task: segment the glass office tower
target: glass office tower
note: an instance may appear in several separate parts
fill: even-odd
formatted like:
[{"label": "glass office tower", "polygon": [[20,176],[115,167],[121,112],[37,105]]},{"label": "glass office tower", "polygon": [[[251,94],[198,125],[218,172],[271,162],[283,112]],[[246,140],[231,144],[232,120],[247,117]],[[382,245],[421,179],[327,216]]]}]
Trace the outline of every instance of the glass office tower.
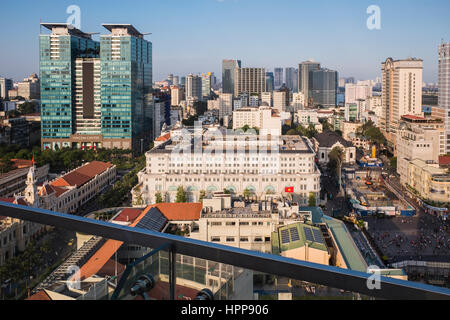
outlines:
[{"label": "glass office tower", "polygon": [[312,71],[319,70],[320,68],[320,64],[312,61],[303,62],[299,65],[298,74],[298,92],[302,93],[304,94],[305,104],[306,106],[310,106],[312,103],[312,90],[311,92],[312,84]]},{"label": "glass office tower", "polygon": [[241,61],[239,60],[223,60],[222,81],[222,92],[225,93],[230,93],[234,95],[235,81],[235,69],[237,68],[241,68]]},{"label": "glass office tower", "polygon": [[88,59],[94,59],[98,57],[99,43],[92,40],[91,35],[85,33],[75,28],[69,28],[67,24],[53,24],[43,23],[41,26],[51,30],[51,34],[40,34],[40,66],[41,88],[41,140],[43,149],[59,149],[72,146],[70,139],[75,132],[75,126],[74,124],[76,116],[75,110],[76,98],[76,75],[75,71],[77,58]]},{"label": "glass office tower", "polygon": [[337,103],[338,73],[335,71],[327,69],[319,69],[321,70],[312,71],[312,100],[314,106],[335,107]]},{"label": "glass office tower", "polygon": [[105,148],[136,149],[141,149],[141,144],[151,142],[151,125],[145,123],[146,113],[151,112],[151,100],[148,96],[152,93],[152,44],[144,39],[144,35],[137,31],[131,24],[104,24],[103,26],[112,33],[101,37],[101,88],[102,132]]},{"label": "glass office tower", "polygon": [[144,35],[140,33],[131,25],[103,25],[112,33],[101,37],[100,43],[92,40],[91,36],[66,24],[41,24],[52,32],[50,34],[42,34],[40,38],[42,121],[42,149],[78,148],[82,149],[113,148],[143,151],[143,145],[148,145],[152,140],[152,114],[153,110],[152,85],[152,44],[144,39]]},{"label": "glass office tower", "polygon": [[266,72],[266,91],[269,92],[273,92],[274,90],[274,73],[272,72]]}]

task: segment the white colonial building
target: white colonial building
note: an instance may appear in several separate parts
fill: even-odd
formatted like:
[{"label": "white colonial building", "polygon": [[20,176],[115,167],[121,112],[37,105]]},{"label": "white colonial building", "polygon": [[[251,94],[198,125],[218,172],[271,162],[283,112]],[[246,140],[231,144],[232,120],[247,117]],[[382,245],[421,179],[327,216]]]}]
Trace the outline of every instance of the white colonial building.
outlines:
[{"label": "white colonial building", "polygon": [[134,197],[144,200],[144,204],[152,204],[156,202],[156,195],[160,193],[164,201],[175,202],[178,188],[183,187],[190,202],[198,201],[202,193],[207,194],[225,190],[237,195],[243,195],[245,191],[261,198],[268,194],[284,194],[287,188],[293,188],[295,192],[291,194],[294,201],[301,205],[307,204],[310,194],[314,193],[318,199],[320,191],[320,172],[315,163],[315,153],[311,143],[308,139],[297,136],[270,136],[227,133],[224,128],[213,127],[196,129],[195,135],[193,131],[175,135],[165,143],[146,153],[147,161],[146,168],[138,174],[139,183],[133,192]]}]

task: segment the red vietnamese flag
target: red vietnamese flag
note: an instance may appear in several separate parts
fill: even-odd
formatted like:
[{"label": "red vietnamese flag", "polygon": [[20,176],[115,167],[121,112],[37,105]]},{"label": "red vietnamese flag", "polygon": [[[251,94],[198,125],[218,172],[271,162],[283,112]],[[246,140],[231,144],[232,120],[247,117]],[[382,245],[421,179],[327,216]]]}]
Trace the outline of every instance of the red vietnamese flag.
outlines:
[{"label": "red vietnamese flag", "polygon": [[294,193],[294,187],[288,187],[286,188],[285,189],[285,193]]},{"label": "red vietnamese flag", "polygon": [[33,153],[32,161],[32,165],[36,164],[35,163],[35,157]]}]

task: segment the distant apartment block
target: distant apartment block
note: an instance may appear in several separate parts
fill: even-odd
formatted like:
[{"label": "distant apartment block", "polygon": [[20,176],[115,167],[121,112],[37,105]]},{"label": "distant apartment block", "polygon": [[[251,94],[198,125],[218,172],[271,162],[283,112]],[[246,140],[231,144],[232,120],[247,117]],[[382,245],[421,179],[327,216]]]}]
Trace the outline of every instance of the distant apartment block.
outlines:
[{"label": "distant apartment block", "polygon": [[419,59],[411,58],[404,60],[395,60],[388,58],[382,65],[383,84],[382,87],[382,112],[380,121],[381,131],[385,134],[387,139],[391,142],[395,149],[397,139],[396,137],[402,115],[422,115],[422,93],[423,71],[423,61]]},{"label": "distant apartment block", "polygon": [[242,68],[238,69],[235,69],[235,78],[234,76],[235,84],[235,88],[234,93],[236,98],[242,94],[242,93],[246,93],[250,95],[255,94],[259,95],[264,92],[266,92],[266,72],[264,68]]}]

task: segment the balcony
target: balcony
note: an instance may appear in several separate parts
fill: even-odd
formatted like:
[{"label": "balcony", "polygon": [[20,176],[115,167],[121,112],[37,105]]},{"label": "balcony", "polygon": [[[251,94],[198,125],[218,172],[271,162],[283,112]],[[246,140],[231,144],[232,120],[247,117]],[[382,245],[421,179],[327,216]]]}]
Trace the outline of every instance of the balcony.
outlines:
[{"label": "balcony", "polygon": [[[96,244],[102,245],[108,254],[95,253],[88,261],[88,266],[84,265],[74,275],[81,275],[77,290],[71,290],[72,280],[72,272],[67,273],[59,282],[47,283],[47,292],[57,292],[74,300],[98,300],[102,299],[145,300],[218,300],[239,299],[250,300],[262,295],[263,287],[273,284],[278,292],[284,292],[290,288],[296,288],[297,299],[301,299],[303,295],[317,295],[320,291],[330,299],[337,298],[401,299],[416,300],[431,299],[450,300],[450,290],[438,287],[380,276],[377,288],[371,289],[370,284],[374,275],[267,254],[199,241],[141,228],[99,221],[65,214],[0,202],[0,215],[74,231],[87,235],[92,235]],[[100,261],[106,257],[105,262],[112,261],[115,255],[116,263],[110,266],[114,275],[100,277],[103,268],[89,262]],[[122,258],[117,250],[120,246],[129,248],[135,246],[133,250],[128,251],[129,258],[136,252],[132,260],[121,267],[116,261]],[[62,277],[67,271],[60,268],[52,273]],[[35,287],[32,293],[38,292]],[[88,240],[85,245],[91,245]]]}]

